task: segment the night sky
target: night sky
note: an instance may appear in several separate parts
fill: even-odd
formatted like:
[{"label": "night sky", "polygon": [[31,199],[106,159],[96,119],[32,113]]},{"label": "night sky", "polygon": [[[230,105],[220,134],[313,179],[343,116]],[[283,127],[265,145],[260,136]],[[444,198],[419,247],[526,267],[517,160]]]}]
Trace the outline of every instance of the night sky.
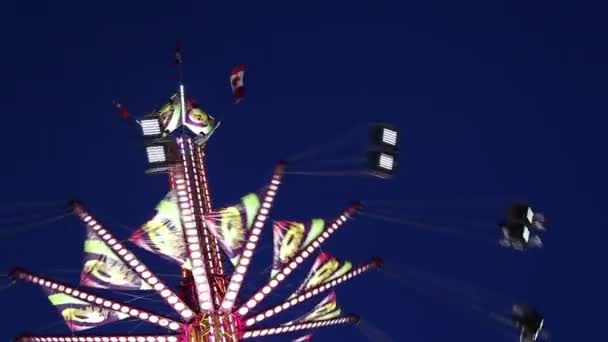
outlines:
[{"label": "night sky", "polygon": [[[405,208],[400,216],[450,224],[466,232],[467,223],[487,222],[487,231],[499,233],[494,224],[513,198],[528,200],[547,215],[549,223],[544,249],[521,253],[499,247],[496,243],[362,218],[348,224],[323,249],[358,264],[377,254],[383,256],[392,276],[375,271],[337,289],[338,300],[344,311],[357,313],[386,336],[373,341],[516,341],[516,335],[484,313],[474,312],[467,293],[501,293],[481,296],[490,301],[507,297],[537,305],[544,312],[554,341],[601,341],[606,315],[605,239],[606,145],[606,76],[605,11],[579,2],[519,1],[325,2],[314,5],[309,2],[161,1],[22,1],[3,4],[1,67],[4,129],[1,137],[3,174],[2,215],[15,206],[30,208],[26,214],[45,215],[49,208],[31,204],[79,199],[121,238],[150,218],[167,189],[166,177],[144,175],[145,157],[139,131],[121,119],[111,104],[118,97],[136,116],[160,106],[178,88],[173,53],[176,38],[182,41],[186,89],[210,114],[225,120],[207,146],[209,178],[215,207],[233,204],[245,193],[260,189],[268,179],[276,162],[372,121],[392,122],[401,128],[400,170],[397,179],[387,181],[369,177],[316,177],[286,176],[272,217],[280,219],[332,218],[352,199],[381,200]],[[82,260],[83,226],[72,216],[58,222],[0,239],[0,272],[4,274],[18,265],[76,284]],[[0,341],[25,332],[70,334],[53,307],[35,286],[20,283],[0,291]],[[249,293],[265,280],[264,266],[270,263],[271,234],[267,224],[256,268],[249,274]],[[321,330],[312,341],[369,341],[356,327],[344,326]],[[246,63],[246,100],[232,105],[228,77],[232,66]],[[179,268],[133,246],[137,254],[173,284]],[[143,324],[121,322],[98,330],[107,333],[156,331]],[[413,270],[429,275],[413,282],[428,289],[427,293],[396,279]],[[137,305],[164,308],[152,301],[140,300]],[[4,221],[0,230],[19,229]],[[508,313],[510,303],[494,307]]]}]

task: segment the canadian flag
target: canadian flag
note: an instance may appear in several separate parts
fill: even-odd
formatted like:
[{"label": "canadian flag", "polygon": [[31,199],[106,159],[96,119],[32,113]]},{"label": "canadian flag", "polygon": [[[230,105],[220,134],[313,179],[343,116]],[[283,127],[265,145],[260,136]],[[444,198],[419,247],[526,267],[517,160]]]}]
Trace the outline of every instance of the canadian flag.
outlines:
[{"label": "canadian flag", "polygon": [[245,65],[242,64],[235,66],[232,70],[230,77],[230,81],[234,99],[236,103],[240,102],[244,95],[244,85],[243,81],[245,69]]},{"label": "canadian flag", "polygon": [[117,100],[114,100],[113,103],[114,107],[115,107],[119,114],[122,118],[126,119],[130,117],[130,114],[127,108]]}]

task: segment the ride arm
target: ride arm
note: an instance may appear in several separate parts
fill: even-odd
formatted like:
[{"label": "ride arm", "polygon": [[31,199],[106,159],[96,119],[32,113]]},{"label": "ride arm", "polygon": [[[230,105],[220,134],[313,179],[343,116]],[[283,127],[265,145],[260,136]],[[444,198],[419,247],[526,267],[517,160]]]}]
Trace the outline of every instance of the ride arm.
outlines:
[{"label": "ride arm", "polygon": [[244,331],[241,338],[244,339],[275,335],[304,330],[316,329],[318,328],[346,324],[356,324],[360,321],[358,315],[349,314],[332,319],[315,321],[303,323],[299,323],[286,325],[282,325],[277,327],[249,330]]},{"label": "ride arm", "polygon": [[335,287],[340,284],[345,282],[366,272],[382,265],[382,260],[375,256],[373,259],[366,263],[355,268],[349,272],[316,287],[308,290],[296,296],[291,297],[284,302],[273,307],[263,311],[256,315],[249,318],[245,321],[245,325],[249,327],[275,315],[320,294],[325,292]]},{"label": "ride arm", "polygon": [[92,335],[82,336],[33,336],[26,335],[15,338],[16,342],[178,342],[180,335],[114,335],[96,336]]},{"label": "ride arm", "polygon": [[261,234],[264,223],[267,219],[283,175],[285,168],[285,162],[279,162],[273,173],[270,184],[266,189],[263,196],[263,200],[260,208],[254,219],[253,224],[246,243],[229,283],[225,296],[222,302],[221,307],[224,312],[231,312],[234,305],[250,263]]},{"label": "ride arm", "polygon": [[282,268],[267,284],[263,286],[249,299],[237,311],[239,315],[244,317],[254,308],[298,267],[317,249],[321,246],[321,244],[340,228],[341,226],[357,212],[361,210],[361,204],[356,202],[343,211],[344,212],[330,224],[324,232],[315,239],[305,248],[296,255],[291,262]]},{"label": "ride arm", "polygon": [[11,272],[11,276],[17,279],[33,283],[50,290],[63,293],[98,307],[119,312],[144,321],[172,330],[177,331],[183,329],[183,324],[175,321],[173,319],[138,308],[96,295],[83,290],[77,289],[67,285],[39,275],[30,272],[23,269],[16,269]]},{"label": "ride arm", "polygon": [[161,298],[175,310],[186,321],[190,320],[193,316],[193,312],[191,308],[156,276],[153,272],[130,251],[125,247],[105,228],[79,203],[73,201],[72,208],[75,214],[87,225],[90,230],[106,243],[109,248],[114,252],[116,256],[145,282],[159,294]]}]

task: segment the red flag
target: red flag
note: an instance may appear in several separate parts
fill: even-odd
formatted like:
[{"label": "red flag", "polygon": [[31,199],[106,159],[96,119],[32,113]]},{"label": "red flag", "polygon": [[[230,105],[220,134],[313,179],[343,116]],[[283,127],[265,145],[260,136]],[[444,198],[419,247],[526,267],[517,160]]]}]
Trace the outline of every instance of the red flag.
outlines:
[{"label": "red flag", "polygon": [[119,114],[123,119],[126,119],[130,117],[130,114],[127,108],[120,103],[116,100],[114,100],[113,103]]},{"label": "red flag", "polygon": [[235,103],[240,102],[244,96],[244,81],[243,81],[245,69],[245,65],[242,64],[235,66],[232,70],[230,77],[231,86]]}]

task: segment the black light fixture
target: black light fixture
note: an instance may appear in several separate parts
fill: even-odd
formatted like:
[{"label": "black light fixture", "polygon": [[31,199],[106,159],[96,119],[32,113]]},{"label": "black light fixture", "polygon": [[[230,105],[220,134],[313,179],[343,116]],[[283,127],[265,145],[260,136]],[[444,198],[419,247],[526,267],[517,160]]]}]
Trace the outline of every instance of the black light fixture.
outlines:
[{"label": "black light fixture", "polygon": [[145,172],[149,174],[166,173],[178,160],[174,142],[168,140],[153,140],[146,143],[145,146],[146,154],[148,165]]},{"label": "black light fixture", "polygon": [[399,135],[399,131],[396,126],[385,123],[374,123],[370,125],[370,136],[371,144],[375,146],[383,149],[392,151],[394,153],[398,150]]},{"label": "black light fixture", "polygon": [[160,137],[162,134],[160,122],[159,118],[156,114],[148,115],[140,120],[139,123],[142,129],[143,136],[148,138],[155,137]]},{"label": "black light fixture", "polygon": [[368,160],[369,172],[373,175],[382,178],[391,178],[395,173],[397,166],[397,155],[389,152],[377,151],[369,151],[368,154]]},{"label": "black light fixture", "polygon": [[385,123],[370,123],[369,134],[370,144],[368,150],[368,161],[369,173],[380,178],[391,178],[396,173],[398,154],[399,132],[396,126]]},{"label": "black light fixture", "polygon": [[163,133],[159,117],[157,113],[152,113],[145,116],[140,120],[138,122],[141,127],[144,139],[144,144],[148,166],[147,166],[145,172],[149,174],[153,174],[166,173],[177,160],[177,155],[175,147],[175,144],[170,137]]}]

